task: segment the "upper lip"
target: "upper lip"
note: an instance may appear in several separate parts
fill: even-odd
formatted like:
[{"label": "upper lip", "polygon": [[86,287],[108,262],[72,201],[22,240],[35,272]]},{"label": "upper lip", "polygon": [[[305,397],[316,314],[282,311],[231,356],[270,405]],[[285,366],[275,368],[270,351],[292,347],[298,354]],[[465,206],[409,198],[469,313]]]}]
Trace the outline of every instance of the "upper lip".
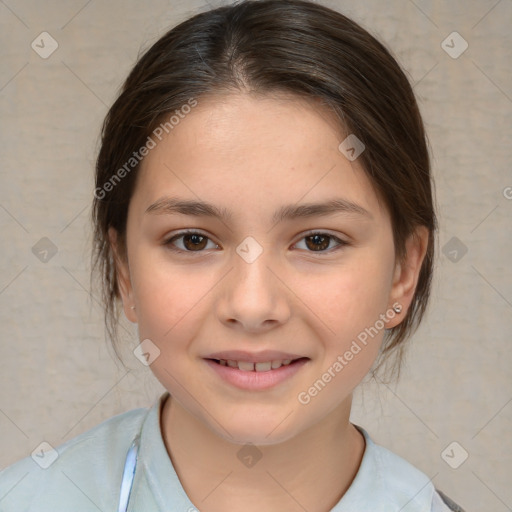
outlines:
[{"label": "upper lip", "polygon": [[303,358],[306,356],[278,351],[271,351],[251,352],[236,350],[224,351],[213,353],[206,357],[206,359],[227,360],[256,363],[273,361],[292,360]]}]

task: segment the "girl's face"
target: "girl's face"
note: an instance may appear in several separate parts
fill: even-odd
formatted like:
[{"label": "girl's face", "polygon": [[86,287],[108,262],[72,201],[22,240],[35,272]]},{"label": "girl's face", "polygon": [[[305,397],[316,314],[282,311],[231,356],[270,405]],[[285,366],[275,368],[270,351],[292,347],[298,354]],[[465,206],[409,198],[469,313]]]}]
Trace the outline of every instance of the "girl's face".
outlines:
[{"label": "girl's face", "polygon": [[[207,99],[203,98],[144,158],[128,213],[127,234],[128,265],[120,264],[122,295],[126,317],[138,324],[140,339],[151,363],[151,369],[181,407],[226,440],[238,443],[271,444],[286,440],[322,422],[348,420],[352,392],[371,367],[379,351],[384,331],[398,324],[411,302],[425,248],[427,232],[419,239],[424,243],[409,242],[407,265],[396,265],[390,218],[358,162],[350,160],[337,148],[347,135],[338,133],[335,121],[326,111],[298,99],[258,98],[242,93]],[[397,302],[404,306],[399,316],[391,308]]]}]

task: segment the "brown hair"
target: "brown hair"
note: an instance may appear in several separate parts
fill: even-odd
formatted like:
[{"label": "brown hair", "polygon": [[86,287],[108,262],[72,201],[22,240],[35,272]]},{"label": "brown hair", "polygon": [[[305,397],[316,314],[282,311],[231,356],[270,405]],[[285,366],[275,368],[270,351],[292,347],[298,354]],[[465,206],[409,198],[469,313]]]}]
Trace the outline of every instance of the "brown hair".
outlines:
[{"label": "brown hair", "polygon": [[[135,185],[138,163],[132,161],[133,169],[126,165],[164,117],[204,95],[237,91],[251,91],[260,94],[286,93],[311,100],[320,100],[336,115],[345,131],[356,135],[367,146],[359,158],[380,200],[384,202],[391,216],[396,254],[400,261],[405,255],[405,242],[418,226],[426,226],[430,233],[428,246],[411,306],[402,322],[386,332],[382,351],[383,361],[393,351],[399,356],[394,368],[399,371],[404,341],[416,330],[427,307],[433,270],[434,240],[437,223],[433,201],[429,153],[423,123],[413,91],[403,71],[387,49],[361,26],[343,15],[319,4],[303,0],[248,0],[198,14],[184,21],[164,35],[142,55],[128,76],[117,99],[109,111],[103,124],[101,145],[96,166],[96,187],[92,215],[94,230],[92,274],[97,271],[101,279],[102,295],[105,307],[105,325],[117,355],[119,304],[118,278],[108,235],[109,227],[116,228],[121,255],[126,258],[126,226],[128,207]],[[113,183],[116,172],[119,179]]]}]

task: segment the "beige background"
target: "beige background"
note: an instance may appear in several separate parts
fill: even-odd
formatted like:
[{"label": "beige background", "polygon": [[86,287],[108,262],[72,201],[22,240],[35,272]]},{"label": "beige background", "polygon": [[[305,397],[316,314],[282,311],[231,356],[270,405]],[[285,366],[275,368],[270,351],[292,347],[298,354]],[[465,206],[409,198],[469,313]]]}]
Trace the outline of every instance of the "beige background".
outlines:
[{"label": "beige background", "polygon": [[[89,295],[90,208],[93,186],[93,166],[100,124],[121,83],[140,51],[156,40],[169,27],[208,6],[200,2],[74,0],[70,1],[0,0],[0,116],[1,120],[0,171],[0,227],[2,235],[0,265],[1,384],[0,389],[0,468],[28,454],[44,440],[56,446],[119,412],[151,404],[164,389],[127,349],[129,372],[115,363],[105,341],[100,304]],[[390,46],[414,82],[431,141],[441,224],[436,280],[430,314],[412,342],[405,371],[398,385],[366,385],[355,401],[353,421],[365,427],[377,441],[406,458],[432,478],[435,484],[470,511],[512,511],[511,387],[512,261],[512,180],[511,151],[512,123],[512,0],[395,1],[359,0],[322,2],[356,19]],[[43,31],[50,32],[60,47],[46,60],[31,49],[31,43]],[[440,45],[455,30],[470,44],[458,59],[451,58]],[[46,263],[36,258],[31,247],[47,236],[59,251]],[[449,453],[456,462],[465,449],[470,457],[455,470],[440,455],[453,440],[461,446]],[[455,263],[451,246],[440,252],[453,236],[467,247],[467,253]],[[127,347],[136,347],[136,331],[125,321],[131,339]]]}]

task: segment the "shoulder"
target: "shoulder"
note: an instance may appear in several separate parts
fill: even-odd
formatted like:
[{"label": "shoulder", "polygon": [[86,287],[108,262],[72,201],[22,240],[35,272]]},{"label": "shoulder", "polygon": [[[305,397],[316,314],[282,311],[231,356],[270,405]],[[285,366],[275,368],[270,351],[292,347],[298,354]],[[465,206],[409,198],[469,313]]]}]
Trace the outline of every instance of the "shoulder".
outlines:
[{"label": "shoulder", "polygon": [[[142,408],[132,410],[115,416],[61,445],[54,448],[41,446],[41,450],[14,463],[0,472],[0,512],[58,510],[90,510],[93,505],[101,509],[113,508],[111,501],[116,493],[121,480],[125,456],[134,437],[140,429],[148,410]],[[116,489],[110,496],[109,489]]]},{"label": "shoulder", "polygon": [[448,512],[452,511],[465,512],[461,508],[441,492],[436,489],[431,478],[403,458],[387,449],[373,442],[365,431],[359,427],[365,437],[367,449],[365,456],[367,465],[372,465],[372,477],[378,481],[379,491],[385,502],[395,505],[397,510],[404,512]]}]

